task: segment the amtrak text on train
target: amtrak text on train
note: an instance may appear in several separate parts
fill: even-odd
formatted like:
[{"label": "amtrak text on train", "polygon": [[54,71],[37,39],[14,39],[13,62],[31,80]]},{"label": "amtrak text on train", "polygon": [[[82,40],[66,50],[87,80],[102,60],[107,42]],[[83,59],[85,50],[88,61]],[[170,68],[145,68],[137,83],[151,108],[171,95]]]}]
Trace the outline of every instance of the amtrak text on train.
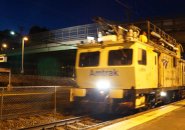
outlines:
[{"label": "amtrak text on train", "polygon": [[90,70],[90,76],[119,76],[118,71],[114,69],[112,70],[97,70],[99,71]]}]

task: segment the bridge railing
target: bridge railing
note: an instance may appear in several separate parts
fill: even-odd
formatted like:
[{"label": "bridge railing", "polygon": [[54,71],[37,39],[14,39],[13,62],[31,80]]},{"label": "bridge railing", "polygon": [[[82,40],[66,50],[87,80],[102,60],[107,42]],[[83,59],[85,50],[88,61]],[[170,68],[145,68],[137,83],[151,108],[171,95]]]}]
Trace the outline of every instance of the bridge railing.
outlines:
[{"label": "bridge railing", "polygon": [[99,28],[100,27],[96,24],[86,24],[88,25],[84,25],[71,27],[55,30],[41,33],[30,35],[30,41],[32,44],[30,45],[41,44],[56,43],[60,43],[70,41],[78,40],[87,39],[88,36],[97,37],[97,32]]}]

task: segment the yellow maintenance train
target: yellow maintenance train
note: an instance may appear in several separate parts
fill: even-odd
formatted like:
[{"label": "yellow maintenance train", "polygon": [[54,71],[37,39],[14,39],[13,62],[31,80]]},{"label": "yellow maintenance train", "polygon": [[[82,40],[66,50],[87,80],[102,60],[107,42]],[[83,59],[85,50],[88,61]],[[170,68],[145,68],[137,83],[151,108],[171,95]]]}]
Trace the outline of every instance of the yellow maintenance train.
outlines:
[{"label": "yellow maintenance train", "polygon": [[[148,21],[144,24],[128,25],[123,26],[121,25],[108,24],[101,19],[98,21],[108,27],[107,32],[103,29],[98,32],[98,38],[96,39],[90,37],[87,43],[82,43],[78,45],[76,60],[76,79],[78,86],[77,88],[71,88],[70,101],[98,110],[112,112],[119,112],[128,109],[134,109],[155,107],[157,104],[171,102],[185,97],[185,61],[181,57],[181,52],[184,50],[178,42],[159,28]],[[146,30],[142,35],[141,30]]]}]

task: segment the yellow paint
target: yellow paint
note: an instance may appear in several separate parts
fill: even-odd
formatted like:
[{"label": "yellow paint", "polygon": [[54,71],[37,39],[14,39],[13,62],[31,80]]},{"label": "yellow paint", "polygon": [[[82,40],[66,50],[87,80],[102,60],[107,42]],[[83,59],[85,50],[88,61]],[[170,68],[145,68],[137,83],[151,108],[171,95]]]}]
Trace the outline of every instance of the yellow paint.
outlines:
[{"label": "yellow paint", "polygon": [[86,89],[77,89],[76,88],[72,89],[73,94],[72,92],[73,96],[83,97],[86,96]]},{"label": "yellow paint", "polygon": [[125,91],[117,89],[113,89],[111,90],[110,90],[109,94],[110,98],[115,98],[120,99],[118,98],[123,98],[124,92]]},{"label": "yellow paint", "polygon": [[185,105],[185,100],[181,101],[173,105],[174,104],[166,106],[165,106],[161,108],[147,113],[142,115],[140,115],[136,117],[116,123],[112,125],[99,129],[100,130],[127,130],[136,126],[140,125],[144,123],[152,120],[165,114],[175,110],[182,107],[182,105]]},{"label": "yellow paint", "polygon": [[[130,42],[122,44],[118,42],[117,43],[109,45],[108,43],[104,46],[102,47],[97,45],[93,47],[92,46],[90,47],[78,48],[76,64],[76,77],[77,75],[76,81],[80,88],[94,88],[97,86],[95,85],[97,80],[104,79],[109,80],[113,89],[131,89],[132,85],[133,87],[134,85],[135,89],[157,88],[158,86],[158,69],[157,53],[154,52],[154,47],[147,45],[149,44],[144,44],[140,42],[133,42],[135,43]],[[114,50],[122,49],[124,48],[128,48],[133,50],[133,56],[132,63],[131,65],[115,66],[110,66],[106,63],[108,63],[108,57],[109,51]],[[92,52],[99,51],[100,53],[100,57],[99,64],[98,66],[88,67],[79,67],[79,59],[80,53],[88,52]],[[99,71],[114,71],[114,70],[119,74],[115,76],[104,75],[100,76],[94,76],[90,75],[91,70],[92,71],[94,72]],[[145,50],[146,51],[147,59],[147,65],[142,65],[138,64],[139,57],[138,52],[139,54],[139,49]],[[147,81],[148,82],[143,82],[143,81]]]},{"label": "yellow paint", "polygon": [[[137,46],[135,46],[135,53],[134,58],[135,56],[135,62],[136,62],[134,67],[135,69],[135,73],[133,75],[135,78],[135,85],[134,85],[136,89],[156,88],[158,87],[158,72],[157,53],[156,53],[152,50],[155,49],[151,46],[146,45],[148,44],[142,44],[136,43]],[[147,57],[146,65],[139,64],[138,62],[142,57],[142,51],[146,51],[146,59]],[[146,81],[148,82],[143,82]]]},{"label": "yellow paint", "polygon": [[136,108],[144,107],[145,105],[145,99],[146,101],[145,96],[140,96],[136,98],[135,107]]},{"label": "yellow paint", "polygon": [[[96,82],[102,79],[105,80],[103,79],[109,80],[113,89],[129,89],[133,86],[135,86],[135,78],[134,73],[135,75],[134,61],[135,56],[133,56],[133,63],[132,65],[114,66],[108,66],[108,55],[109,51],[114,50],[116,50],[126,48],[134,49],[134,45],[133,47],[131,43],[125,43],[122,47],[119,43],[115,43],[115,45],[107,45],[106,47],[96,46],[98,47],[84,48],[79,48],[78,50],[76,64],[76,81],[80,88],[95,88],[96,86]],[[92,52],[99,51],[100,53],[100,59],[99,64],[98,66],[88,67],[79,67],[79,59],[80,53],[88,52],[89,50]],[[103,75],[99,76],[91,75],[90,74],[93,70],[93,72],[100,71],[112,72],[116,71],[118,75],[111,76],[109,75]]]},{"label": "yellow paint", "polygon": [[70,91],[70,102],[74,101],[74,97],[77,96],[78,97],[82,97],[86,96],[86,89],[85,89],[71,88]]},{"label": "yellow paint", "polygon": [[148,41],[147,36],[145,35],[140,35],[139,40],[142,42],[147,43]]}]

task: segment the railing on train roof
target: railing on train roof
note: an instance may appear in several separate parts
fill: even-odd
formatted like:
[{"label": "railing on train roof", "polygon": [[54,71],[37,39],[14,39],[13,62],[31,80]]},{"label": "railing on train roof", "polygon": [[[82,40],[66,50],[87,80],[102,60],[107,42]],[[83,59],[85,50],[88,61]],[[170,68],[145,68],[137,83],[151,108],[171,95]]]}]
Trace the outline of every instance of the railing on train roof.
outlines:
[{"label": "railing on train roof", "polygon": [[160,28],[148,21],[147,22],[148,29],[149,39],[151,36],[151,32],[153,31],[160,35],[161,37],[162,38],[168,42],[169,42],[174,45],[176,46],[177,44],[176,40],[171,36],[165,32]]},{"label": "railing on train roof", "polygon": [[97,37],[97,32],[99,28],[98,24],[86,24],[88,25],[84,25],[71,27],[55,30],[41,33],[30,35],[30,41],[32,44],[33,45],[43,44],[54,43],[68,42],[69,41],[80,40],[87,39],[88,36],[93,37]]},{"label": "railing on train roof", "polygon": [[176,41],[176,39],[175,39],[164,31],[165,29],[166,31],[166,28],[162,28],[161,30],[161,25],[158,25],[158,26],[149,21],[144,21],[146,22],[136,22],[127,24],[123,24],[123,26],[127,26],[127,27],[131,25],[133,25],[138,27],[142,30],[140,31],[146,31],[147,35],[147,37],[149,40],[153,40],[151,33],[152,32],[154,32],[161,36],[161,38],[170,43],[174,45],[175,47],[178,43]]}]

